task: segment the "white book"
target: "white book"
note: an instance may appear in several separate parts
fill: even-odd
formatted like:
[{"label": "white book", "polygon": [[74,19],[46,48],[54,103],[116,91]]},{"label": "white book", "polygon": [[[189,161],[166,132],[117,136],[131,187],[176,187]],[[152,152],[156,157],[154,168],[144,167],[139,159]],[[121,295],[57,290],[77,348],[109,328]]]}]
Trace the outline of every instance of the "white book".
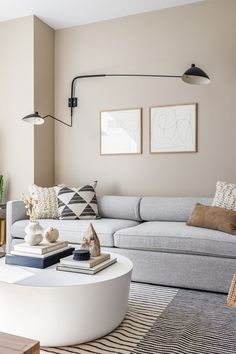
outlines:
[{"label": "white book", "polygon": [[62,248],[46,253],[47,254],[39,254],[26,252],[20,251],[14,251],[16,250],[11,251],[12,256],[13,255],[24,256],[38,258],[43,258],[43,259],[55,254],[62,252],[70,248],[71,247],[67,246]]},{"label": "white book", "polygon": [[60,260],[60,264],[62,265],[76,267],[88,269],[92,268],[101,263],[111,258],[109,253],[102,253],[101,255],[96,257],[92,257],[88,260],[82,261],[78,261],[73,259],[73,255],[68,256]]},{"label": "white book", "polygon": [[57,250],[65,247],[68,246],[68,241],[58,241],[54,243],[50,243],[42,242],[38,245],[34,246],[32,246],[26,243],[26,242],[14,245],[14,251],[22,251],[26,253],[41,254],[45,254],[55,250]]},{"label": "white book", "polygon": [[88,269],[75,267],[62,265],[59,264],[56,269],[59,271],[73,272],[76,273],[88,274],[92,275],[104,269],[117,262],[117,258],[115,257],[113,257],[108,260],[92,268],[90,268]]}]

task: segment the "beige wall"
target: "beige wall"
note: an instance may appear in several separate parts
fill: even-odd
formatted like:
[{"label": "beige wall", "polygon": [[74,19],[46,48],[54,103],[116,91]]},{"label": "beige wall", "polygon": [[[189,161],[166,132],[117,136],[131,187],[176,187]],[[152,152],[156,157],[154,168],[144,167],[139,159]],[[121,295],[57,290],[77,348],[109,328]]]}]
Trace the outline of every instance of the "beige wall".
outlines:
[{"label": "beige wall", "polygon": [[[197,196],[214,194],[216,180],[236,181],[235,148],[236,118],[235,113],[236,75],[235,67],[236,59],[236,29],[235,22],[236,0],[207,0],[188,6],[180,7],[67,29],[56,31],[55,54],[55,113],[59,118],[69,119],[69,110],[67,104],[71,80],[75,75],[89,73],[151,73],[182,74],[193,62],[197,64],[209,74],[212,79],[210,86],[192,86],[175,79],[108,78],[92,79],[77,82],[76,95],[79,99],[79,108],[75,109],[73,129],[56,125],[55,160],[55,176],[57,184],[64,182],[70,185],[82,184],[98,179],[98,189],[100,193],[127,195]],[[152,106],[188,102],[199,102],[199,153],[167,154],[150,155],[148,149],[148,108]],[[99,112],[103,110],[116,109],[143,106],[143,154],[139,156],[99,156]]]},{"label": "beige wall", "polygon": [[1,45],[0,66],[0,174],[4,175],[4,200],[19,199],[21,191],[27,193],[28,184],[37,183],[44,186],[52,185],[54,181],[54,121],[47,121],[43,127],[35,127],[21,121],[22,117],[37,110],[43,115],[48,113],[53,114],[54,102],[54,31],[34,16],[27,17],[0,23],[0,41]]},{"label": "beige wall", "polygon": [[[41,21],[36,17],[34,17],[34,103],[35,111],[38,111],[41,115],[54,114],[54,30]],[[34,131],[34,183],[43,186],[52,186],[54,182],[54,121],[48,117],[42,126],[35,126]]]},{"label": "beige wall", "polygon": [[20,118],[32,111],[34,106],[33,91],[33,17],[27,17],[19,19],[0,23],[0,41],[1,45],[0,66],[0,174],[4,174],[5,184],[5,200],[19,198],[20,192],[26,190],[27,184],[32,183],[34,178],[34,163],[33,140],[34,140],[33,127],[27,124],[23,124]]},{"label": "beige wall", "polygon": [[[197,4],[67,29],[56,31],[55,56],[55,114],[59,119],[69,120],[69,109],[67,105],[71,80],[76,74],[109,72],[146,73],[161,73],[180,74],[193,62],[206,70],[213,80],[209,86],[191,86],[172,79],[109,78],[84,80],[77,83],[76,94],[79,98],[79,108],[75,109],[73,129],[68,127],[55,123],[55,182],[76,185],[99,179],[98,193],[132,195],[213,195],[215,182],[219,179],[236,182],[235,151],[235,138],[236,124],[234,104],[236,89],[236,29],[234,22],[236,4],[235,0],[207,0]],[[33,16],[24,18],[0,23],[1,54],[0,59],[0,171],[5,176],[5,199],[19,198],[20,192],[26,190],[29,183],[35,182],[44,186],[53,184],[54,176],[54,124],[49,119],[44,126],[35,128],[22,122],[20,118],[36,109],[42,114],[53,113],[53,78],[54,52],[53,48],[54,34],[50,28]],[[148,151],[148,110],[149,106],[187,102],[199,102],[199,152],[195,154],[150,155]],[[143,154],[138,156],[99,156],[99,111],[104,110],[126,108],[143,106]]]}]

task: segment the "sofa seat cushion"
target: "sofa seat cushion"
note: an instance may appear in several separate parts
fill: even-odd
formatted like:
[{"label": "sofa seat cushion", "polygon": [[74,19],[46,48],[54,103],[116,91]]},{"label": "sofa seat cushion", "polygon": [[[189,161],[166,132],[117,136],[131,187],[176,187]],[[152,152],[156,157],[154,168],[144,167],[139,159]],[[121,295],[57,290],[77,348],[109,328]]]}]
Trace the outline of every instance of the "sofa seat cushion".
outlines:
[{"label": "sofa seat cushion", "polygon": [[117,231],[114,236],[114,242],[116,247],[128,249],[140,249],[145,250],[169,252],[193,254],[228,257],[236,258],[236,236],[231,235],[223,232],[196,227],[188,226],[183,222],[157,222],[145,222],[137,226]]},{"label": "sofa seat cushion", "polygon": [[[132,227],[138,225],[138,222],[130,220],[114,219],[110,219],[102,218],[104,219],[92,220],[66,220],[44,219],[39,220],[41,226],[45,229],[49,227],[54,227],[58,229],[60,233],[60,240],[67,240],[71,243],[80,243],[84,235],[88,228],[90,222],[92,223],[98,235],[101,245],[101,246],[114,247],[114,240],[113,236],[116,231],[125,228]],[[24,238],[25,234],[24,230],[29,221],[27,220],[16,221],[12,226],[11,231],[12,236],[19,238]]]}]

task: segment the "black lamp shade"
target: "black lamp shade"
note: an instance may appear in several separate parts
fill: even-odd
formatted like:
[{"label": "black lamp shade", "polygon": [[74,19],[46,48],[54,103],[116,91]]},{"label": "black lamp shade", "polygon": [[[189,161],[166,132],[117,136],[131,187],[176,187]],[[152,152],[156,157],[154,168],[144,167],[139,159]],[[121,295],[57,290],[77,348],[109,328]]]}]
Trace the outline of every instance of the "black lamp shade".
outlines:
[{"label": "black lamp shade", "polygon": [[36,125],[42,125],[44,122],[44,118],[39,115],[38,112],[34,112],[36,113],[30,114],[22,118],[22,120],[31,124]]},{"label": "black lamp shade", "polygon": [[200,68],[195,66],[195,64],[192,64],[190,68],[183,74],[182,79],[185,82],[189,84],[198,84],[196,85],[203,84],[208,84],[210,83],[210,79],[208,75],[201,69]]}]

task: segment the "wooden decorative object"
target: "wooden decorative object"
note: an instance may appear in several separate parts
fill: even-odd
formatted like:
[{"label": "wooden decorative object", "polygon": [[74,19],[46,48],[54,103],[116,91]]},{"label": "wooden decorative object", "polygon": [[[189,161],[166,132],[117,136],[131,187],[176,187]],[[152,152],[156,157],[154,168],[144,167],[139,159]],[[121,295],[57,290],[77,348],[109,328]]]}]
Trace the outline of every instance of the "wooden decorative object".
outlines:
[{"label": "wooden decorative object", "polygon": [[227,299],[227,304],[229,307],[236,308],[236,273],[235,273],[230,287]]},{"label": "wooden decorative object", "polygon": [[9,354],[39,354],[40,352],[40,345],[38,341],[37,341],[22,337],[8,334],[6,333],[0,332],[0,353]]},{"label": "wooden decorative object", "polygon": [[59,237],[59,233],[58,229],[51,227],[50,227],[45,231],[44,236],[47,242],[51,243],[55,243],[58,239]]},{"label": "wooden decorative object", "polygon": [[100,256],[101,253],[100,248],[100,242],[96,232],[93,227],[92,223],[90,223],[88,229],[83,238],[81,247],[84,249],[89,249],[90,251],[91,257],[95,257]]},{"label": "wooden decorative object", "polygon": [[1,247],[4,243],[5,245],[6,235],[6,220],[1,218],[0,219],[0,245]]}]

